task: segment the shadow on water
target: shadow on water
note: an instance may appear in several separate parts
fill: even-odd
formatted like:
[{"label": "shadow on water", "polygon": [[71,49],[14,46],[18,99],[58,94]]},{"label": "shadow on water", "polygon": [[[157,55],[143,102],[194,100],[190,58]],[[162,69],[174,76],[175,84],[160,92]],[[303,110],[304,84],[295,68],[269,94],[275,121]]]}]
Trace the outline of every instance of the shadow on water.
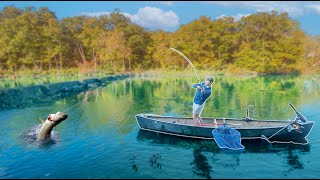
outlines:
[{"label": "shadow on water", "polygon": [[287,153],[287,163],[289,167],[289,171],[296,169],[303,169],[304,165],[299,159],[299,153],[304,152],[310,152],[310,145],[288,144],[275,143],[271,144],[264,140],[242,140],[241,144],[245,146],[245,150],[235,151],[231,150],[221,149],[217,146],[214,140],[210,140],[198,139],[175,136],[147,131],[139,129],[137,140],[147,142],[154,144],[161,144],[173,147],[192,149],[193,153],[194,159],[191,165],[193,165],[193,172],[195,175],[210,179],[213,172],[212,167],[210,164],[206,155],[209,153],[212,156],[211,161],[216,165],[220,166],[224,168],[229,168],[236,169],[240,164],[240,155],[250,153],[254,154],[259,153],[267,154],[278,153]]}]

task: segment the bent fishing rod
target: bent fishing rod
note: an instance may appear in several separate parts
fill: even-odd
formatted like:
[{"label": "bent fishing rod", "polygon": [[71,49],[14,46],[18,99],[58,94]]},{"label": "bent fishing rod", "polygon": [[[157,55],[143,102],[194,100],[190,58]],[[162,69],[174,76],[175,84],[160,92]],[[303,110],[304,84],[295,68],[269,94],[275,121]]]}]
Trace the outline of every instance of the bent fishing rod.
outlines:
[{"label": "bent fishing rod", "polygon": [[172,50],[178,53],[182,56],[183,56],[185,60],[187,60],[190,65],[195,73],[196,73],[196,75],[200,84],[201,87],[201,80],[198,73],[196,69],[192,63],[183,53],[179,51],[174,48],[169,48]]}]

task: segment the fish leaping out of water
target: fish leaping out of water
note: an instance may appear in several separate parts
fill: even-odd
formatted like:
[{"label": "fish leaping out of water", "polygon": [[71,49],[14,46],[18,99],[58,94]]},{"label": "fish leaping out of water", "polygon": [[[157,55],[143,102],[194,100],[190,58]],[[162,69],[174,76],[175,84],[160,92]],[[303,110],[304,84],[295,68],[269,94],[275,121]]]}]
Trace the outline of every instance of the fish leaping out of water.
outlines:
[{"label": "fish leaping out of water", "polygon": [[37,136],[37,140],[40,141],[44,140],[45,139],[50,137],[52,129],[57,125],[63,121],[67,119],[68,115],[66,113],[60,112],[58,112],[54,114],[49,114],[49,115],[45,121],[41,119],[42,125]]}]

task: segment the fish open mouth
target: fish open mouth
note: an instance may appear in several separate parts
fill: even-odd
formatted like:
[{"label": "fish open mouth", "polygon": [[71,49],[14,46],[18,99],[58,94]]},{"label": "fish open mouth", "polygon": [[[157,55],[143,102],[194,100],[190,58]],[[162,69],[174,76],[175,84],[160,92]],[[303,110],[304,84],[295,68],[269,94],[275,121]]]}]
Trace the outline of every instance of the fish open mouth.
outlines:
[{"label": "fish open mouth", "polygon": [[56,114],[49,114],[49,115],[46,120],[47,120],[47,122],[51,123],[56,125],[65,120],[68,118],[68,115],[64,113],[57,112]]}]

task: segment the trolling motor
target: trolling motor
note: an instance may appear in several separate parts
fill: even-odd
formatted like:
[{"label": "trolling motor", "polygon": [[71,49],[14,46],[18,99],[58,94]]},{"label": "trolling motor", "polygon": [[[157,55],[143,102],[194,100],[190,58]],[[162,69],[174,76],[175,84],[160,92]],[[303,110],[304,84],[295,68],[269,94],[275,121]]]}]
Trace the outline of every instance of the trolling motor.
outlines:
[{"label": "trolling motor", "polygon": [[249,105],[246,110],[246,118],[245,119],[248,123],[248,121],[252,120],[249,116],[249,111],[250,107],[254,107],[254,105]]},{"label": "trolling motor", "polygon": [[293,105],[289,102],[288,104],[289,104],[291,108],[295,111],[296,117],[295,116],[295,121],[299,121],[299,120],[304,123],[308,121],[307,120],[306,117],[301,114],[301,113],[297,111]]},{"label": "trolling motor", "polygon": [[303,123],[307,122],[307,121],[306,117],[301,114],[301,113],[297,111],[293,105],[289,102],[288,104],[289,104],[291,108],[295,111],[296,116],[294,121],[289,125],[287,130],[288,130],[290,133],[292,129],[293,131],[293,129],[300,133],[302,133],[301,128],[305,128],[300,124]]}]

